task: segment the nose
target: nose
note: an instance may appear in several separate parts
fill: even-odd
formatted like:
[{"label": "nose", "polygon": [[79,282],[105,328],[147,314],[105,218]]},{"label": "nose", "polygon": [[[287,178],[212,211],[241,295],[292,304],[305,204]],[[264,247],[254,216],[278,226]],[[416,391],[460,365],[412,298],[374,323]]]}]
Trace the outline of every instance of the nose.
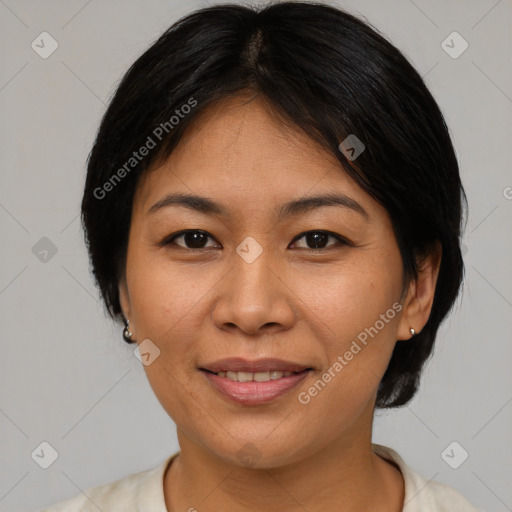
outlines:
[{"label": "nose", "polygon": [[298,309],[294,303],[297,299],[287,282],[281,266],[271,256],[271,251],[264,248],[260,255],[253,261],[240,256],[238,252],[233,252],[230,270],[218,284],[216,288],[217,297],[214,303],[212,316],[215,325],[220,329],[234,332],[238,330],[247,335],[273,334],[290,329],[298,317]]}]

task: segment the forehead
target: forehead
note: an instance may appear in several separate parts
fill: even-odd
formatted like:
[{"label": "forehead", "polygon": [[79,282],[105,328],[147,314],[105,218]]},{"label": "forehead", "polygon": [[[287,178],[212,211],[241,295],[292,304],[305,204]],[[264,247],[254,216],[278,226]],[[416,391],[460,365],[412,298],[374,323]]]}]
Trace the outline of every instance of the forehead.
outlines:
[{"label": "forehead", "polygon": [[179,192],[203,196],[215,197],[218,201],[249,213],[257,213],[266,205],[285,202],[299,197],[336,192],[342,192],[365,204],[365,209],[370,211],[373,200],[350,178],[336,158],[296,127],[276,117],[263,100],[259,97],[243,95],[222,100],[200,113],[189,127],[180,142],[166,161],[148,172],[141,178],[136,195],[137,208],[145,212],[166,193]]}]

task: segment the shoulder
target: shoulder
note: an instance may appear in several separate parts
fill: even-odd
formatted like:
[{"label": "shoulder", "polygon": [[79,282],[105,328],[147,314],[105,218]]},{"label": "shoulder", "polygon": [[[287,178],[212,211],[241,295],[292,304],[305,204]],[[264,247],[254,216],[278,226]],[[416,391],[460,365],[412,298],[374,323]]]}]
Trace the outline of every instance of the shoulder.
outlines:
[{"label": "shoulder", "polygon": [[427,488],[427,492],[434,506],[433,510],[440,512],[481,512],[471,504],[464,496],[454,489],[444,484],[433,481],[428,482],[425,480],[428,484]]},{"label": "shoulder", "polygon": [[154,468],[138,472],[108,483],[89,488],[77,495],[41,510],[41,512],[69,512],[73,511],[88,512],[97,512],[101,510],[112,512],[136,512],[143,509],[149,505],[152,505],[154,512],[166,512],[163,490],[163,477],[168,464],[178,454],[174,454]]},{"label": "shoulder", "polygon": [[399,468],[404,478],[405,490],[404,507],[402,512],[480,512],[464,496],[454,489],[444,484],[432,480],[428,480],[408,466],[398,453],[390,448],[380,445],[372,444],[372,450],[378,455],[395,463]]}]

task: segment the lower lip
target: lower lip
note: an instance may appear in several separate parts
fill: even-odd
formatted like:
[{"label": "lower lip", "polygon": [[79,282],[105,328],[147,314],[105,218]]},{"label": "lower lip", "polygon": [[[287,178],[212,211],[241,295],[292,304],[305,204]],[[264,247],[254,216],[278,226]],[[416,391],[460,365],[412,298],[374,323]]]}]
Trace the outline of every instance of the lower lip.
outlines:
[{"label": "lower lip", "polygon": [[278,379],[261,382],[252,381],[248,382],[239,382],[230,380],[226,377],[222,377],[204,370],[201,370],[210,383],[214,388],[225,396],[234,401],[246,405],[258,405],[270,402],[285,394],[300,383],[308,375],[310,370],[305,370],[296,374]]}]

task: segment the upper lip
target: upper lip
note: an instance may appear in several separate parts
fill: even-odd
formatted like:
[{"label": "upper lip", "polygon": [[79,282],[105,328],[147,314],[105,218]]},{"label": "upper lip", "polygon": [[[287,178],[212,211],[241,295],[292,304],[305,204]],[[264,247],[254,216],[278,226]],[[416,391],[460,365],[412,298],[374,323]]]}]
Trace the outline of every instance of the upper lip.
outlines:
[{"label": "upper lip", "polygon": [[242,358],[236,357],[238,358],[227,358],[203,365],[200,368],[216,373],[222,371],[245,372],[255,373],[259,372],[278,371],[282,371],[299,372],[311,368],[310,366],[298,363],[275,358],[264,358],[252,361]]}]

